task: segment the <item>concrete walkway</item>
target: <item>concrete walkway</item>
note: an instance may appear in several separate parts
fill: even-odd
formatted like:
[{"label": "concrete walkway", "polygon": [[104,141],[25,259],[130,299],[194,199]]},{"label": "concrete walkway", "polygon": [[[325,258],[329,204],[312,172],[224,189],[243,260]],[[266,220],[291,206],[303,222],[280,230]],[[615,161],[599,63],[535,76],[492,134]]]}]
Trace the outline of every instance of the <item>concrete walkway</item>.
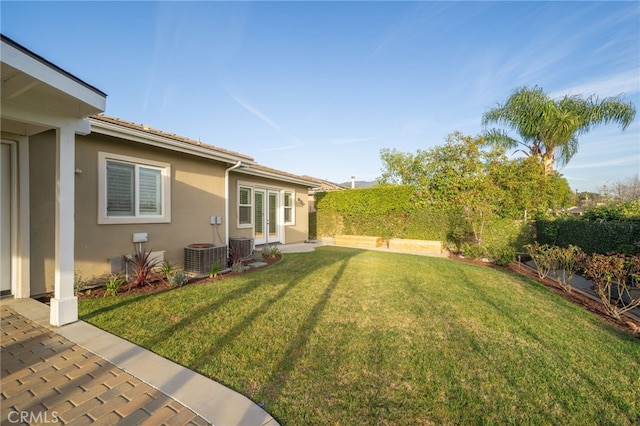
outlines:
[{"label": "concrete walkway", "polygon": [[203,376],[82,321],[57,328],[49,325],[49,306],[32,299],[6,299],[1,300],[2,332],[1,357],[1,424],[31,424],[54,423],[64,424],[183,425],[263,425],[274,426],[278,424],[269,414],[245,397]]}]

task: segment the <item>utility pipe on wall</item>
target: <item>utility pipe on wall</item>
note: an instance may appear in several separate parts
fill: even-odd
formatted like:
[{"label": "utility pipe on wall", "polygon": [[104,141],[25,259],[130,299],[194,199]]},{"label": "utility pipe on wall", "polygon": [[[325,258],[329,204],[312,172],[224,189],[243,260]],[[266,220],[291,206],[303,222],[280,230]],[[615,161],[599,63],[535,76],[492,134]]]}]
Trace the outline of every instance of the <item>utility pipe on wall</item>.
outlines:
[{"label": "utility pipe on wall", "polygon": [[237,168],[241,166],[242,162],[238,161],[236,164],[230,167],[225,170],[225,216],[224,220],[225,224],[225,239],[227,247],[227,253],[229,249],[229,172],[232,170]]}]

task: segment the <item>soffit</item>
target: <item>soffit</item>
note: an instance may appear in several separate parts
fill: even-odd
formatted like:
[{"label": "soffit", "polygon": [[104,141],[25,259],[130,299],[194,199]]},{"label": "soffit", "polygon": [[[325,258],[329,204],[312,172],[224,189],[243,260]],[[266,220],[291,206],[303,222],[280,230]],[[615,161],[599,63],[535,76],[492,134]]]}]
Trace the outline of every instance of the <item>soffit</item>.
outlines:
[{"label": "soffit", "polygon": [[[13,128],[22,121],[29,122],[28,111],[34,111],[33,117],[47,115],[54,117],[81,119],[105,110],[107,95],[18,44],[7,38],[2,36],[1,62],[0,67],[1,79],[0,96],[3,108],[2,119],[3,129]],[[6,111],[20,111],[22,116],[8,117]],[[38,127],[38,122],[35,118],[29,126]],[[34,130],[24,130],[30,133]]]}]

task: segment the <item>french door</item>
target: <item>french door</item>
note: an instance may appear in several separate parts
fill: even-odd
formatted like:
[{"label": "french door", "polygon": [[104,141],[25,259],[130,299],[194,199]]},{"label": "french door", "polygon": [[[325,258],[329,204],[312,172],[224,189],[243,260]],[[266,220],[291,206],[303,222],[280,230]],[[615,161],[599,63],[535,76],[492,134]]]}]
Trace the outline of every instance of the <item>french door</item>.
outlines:
[{"label": "french door", "polygon": [[261,245],[280,241],[279,194],[279,192],[270,190],[256,188],[254,192],[254,241],[255,245]]}]

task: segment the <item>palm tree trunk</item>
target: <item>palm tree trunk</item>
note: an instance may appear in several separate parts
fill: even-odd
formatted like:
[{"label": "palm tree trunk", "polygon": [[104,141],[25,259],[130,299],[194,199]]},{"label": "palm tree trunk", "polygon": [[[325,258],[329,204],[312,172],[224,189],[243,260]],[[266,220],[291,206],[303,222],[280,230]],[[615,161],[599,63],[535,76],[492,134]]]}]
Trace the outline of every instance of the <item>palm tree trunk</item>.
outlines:
[{"label": "palm tree trunk", "polygon": [[547,176],[553,175],[555,173],[554,166],[555,161],[555,157],[553,153],[551,153],[547,152],[542,155],[542,160],[544,167],[544,174]]}]

